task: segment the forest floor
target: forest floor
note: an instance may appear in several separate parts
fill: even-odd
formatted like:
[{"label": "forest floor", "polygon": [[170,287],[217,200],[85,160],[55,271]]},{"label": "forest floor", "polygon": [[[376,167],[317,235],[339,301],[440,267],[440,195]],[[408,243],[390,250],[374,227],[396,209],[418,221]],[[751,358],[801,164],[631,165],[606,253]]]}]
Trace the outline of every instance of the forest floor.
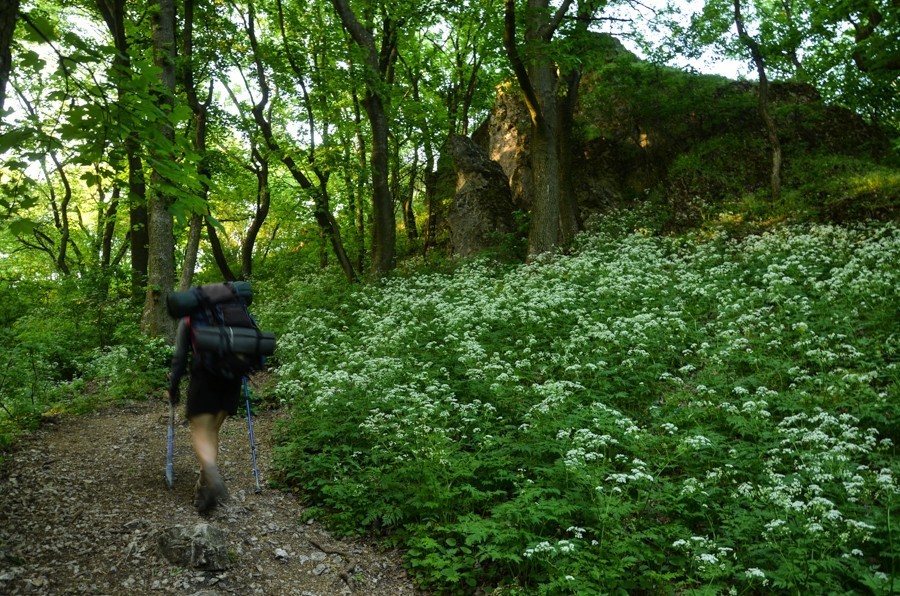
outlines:
[{"label": "forest floor", "polygon": [[[316,520],[300,521],[303,508],[295,495],[265,487],[271,473],[272,431],[282,412],[267,411],[253,418],[261,491],[256,491],[246,418],[236,417],[227,420],[221,434],[220,465],[232,499],[204,517],[191,506],[196,467],[188,431],[179,408],[175,442],[175,487],[170,491],[164,482],[169,408],[164,402],[139,402],[105,409],[91,414],[50,419],[40,429],[22,439],[0,468],[0,594],[184,594],[211,596],[218,594],[251,594],[311,596],[351,594],[398,595],[419,593],[403,568],[398,552],[384,552],[368,542],[334,539]],[[159,553],[158,540],[170,528],[206,523],[225,532],[231,566],[225,571],[206,571],[173,565]]]}]

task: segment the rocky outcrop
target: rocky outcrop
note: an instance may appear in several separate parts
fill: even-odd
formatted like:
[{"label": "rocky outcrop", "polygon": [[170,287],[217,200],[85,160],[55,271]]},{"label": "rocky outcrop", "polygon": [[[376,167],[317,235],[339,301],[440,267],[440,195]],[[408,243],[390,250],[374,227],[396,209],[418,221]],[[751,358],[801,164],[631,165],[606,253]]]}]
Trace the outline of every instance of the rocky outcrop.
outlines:
[{"label": "rocky outcrop", "polygon": [[461,257],[473,256],[485,249],[496,246],[505,235],[515,231],[514,211],[508,178],[499,163],[490,159],[487,154],[470,139],[462,136],[453,136],[449,143],[449,149],[455,163],[457,174],[456,192],[450,209],[449,218],[450,237],[453,253]]},{"label": "rocky outcrop", "polygon": [[473,136],[473,140],[486,151],[489,158],[499,164],[508,178],[512,201],[516,208],[525,211],[530,210],[532,203],[532,177],[528,136],[530,132],[531,120],[524,103],[516,93],[510,92],[508,85],[497,97],[490,116]]},{"label": "rocky outcrop", "polygon": [[[770,172],[770,155],[763,125],[758,113],[757,83],[689,73],[643,64],[635,58],[624,58],[585,73],[575,117],[576,135],[572,156],[573,189],[582,212],[629,205],[636,199],[652,196],[686,224],[716,210],[723,202],[767,188]],[[889,152],[890,142],[884,133],[845,108],[825,104],[816,89],[807,84],[774,82],[770,86],[770,111],[776,119],[784,157],[783,186],[808,184],[803,167],[790,168],[810,155],[854,156],[877,161]],[[530,209],[532,177],[529,148],[530,118],[517,88],[502,88],[491,111],[473,138],[502,168],[509,182],[513,204],[522,211]]]}]

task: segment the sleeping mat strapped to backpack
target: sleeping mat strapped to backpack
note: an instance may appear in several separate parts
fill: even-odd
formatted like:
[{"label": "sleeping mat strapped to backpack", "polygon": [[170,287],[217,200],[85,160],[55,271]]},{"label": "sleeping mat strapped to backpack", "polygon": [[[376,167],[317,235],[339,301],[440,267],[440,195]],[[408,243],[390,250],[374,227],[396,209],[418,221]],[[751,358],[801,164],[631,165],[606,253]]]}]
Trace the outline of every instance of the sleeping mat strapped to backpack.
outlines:
[{"label": "sleeping mat strapped to backpack", "polygon": [[170,315],[177,318],[185,318],[190,331],[193,350],[207,370],[225,378],[236,378],[263,367],[265,357],[273,354],[275,350],[275,333],[261,331],[246,307],[252,302],[252,291],[249,282],[227,282],[194,287],[184,292],[173,292],[167,295],[167,308]]}]

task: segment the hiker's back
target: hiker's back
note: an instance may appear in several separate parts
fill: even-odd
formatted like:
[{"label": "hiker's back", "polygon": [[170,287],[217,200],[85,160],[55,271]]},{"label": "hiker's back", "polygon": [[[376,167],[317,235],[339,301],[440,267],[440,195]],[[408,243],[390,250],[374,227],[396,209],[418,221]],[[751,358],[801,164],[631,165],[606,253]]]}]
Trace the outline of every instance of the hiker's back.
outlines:
[{"label": "hiker's back", "polygon": [[202,367],[211,373],[226,379],[239,378],[264,366],[266,356],[273,355],[275,348],[275,335],[261,330],[247,308],[252,301],[252,289],[248,282],[226,282],[196,286],[185,292],[172,292],[167,297],[167,305],[170,316],[184,318],[190,333],[190,339],[194,355],[193,368]]}]

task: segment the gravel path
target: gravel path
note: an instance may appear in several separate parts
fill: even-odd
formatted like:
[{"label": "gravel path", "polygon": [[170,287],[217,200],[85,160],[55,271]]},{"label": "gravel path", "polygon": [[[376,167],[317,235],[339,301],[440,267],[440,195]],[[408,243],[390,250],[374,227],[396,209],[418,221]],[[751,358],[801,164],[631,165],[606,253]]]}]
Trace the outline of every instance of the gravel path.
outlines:
[{"label": "gravel path", "polygon": [[[418,594],[395,552],[382,553],[367,543],[336,540],[314,521],[300,522],[302,507],[293,495],[264,487],[270,470],[272,428],[281,414],[269,411],[253,419],[262,489],[256,494],[246,418],[229,418],[221,432],[220,467],[232,496],[230,503],[201,518],[190,504],[196,475],[189,434],[179,411],[175,442],[175,489],[167,490],[164,479],[168,406],[162,402],[138,402],[82,416],[52,420],[19,443],[0,469],[0,594],[187,594],[211,596],[217,594],[249,594],[313,596],[343,594],[392,595]],[[172,564],[159,553],[158,540],[167,529],[206,523],[225,532],[231,566],[225,571],[206,571]]]}]

